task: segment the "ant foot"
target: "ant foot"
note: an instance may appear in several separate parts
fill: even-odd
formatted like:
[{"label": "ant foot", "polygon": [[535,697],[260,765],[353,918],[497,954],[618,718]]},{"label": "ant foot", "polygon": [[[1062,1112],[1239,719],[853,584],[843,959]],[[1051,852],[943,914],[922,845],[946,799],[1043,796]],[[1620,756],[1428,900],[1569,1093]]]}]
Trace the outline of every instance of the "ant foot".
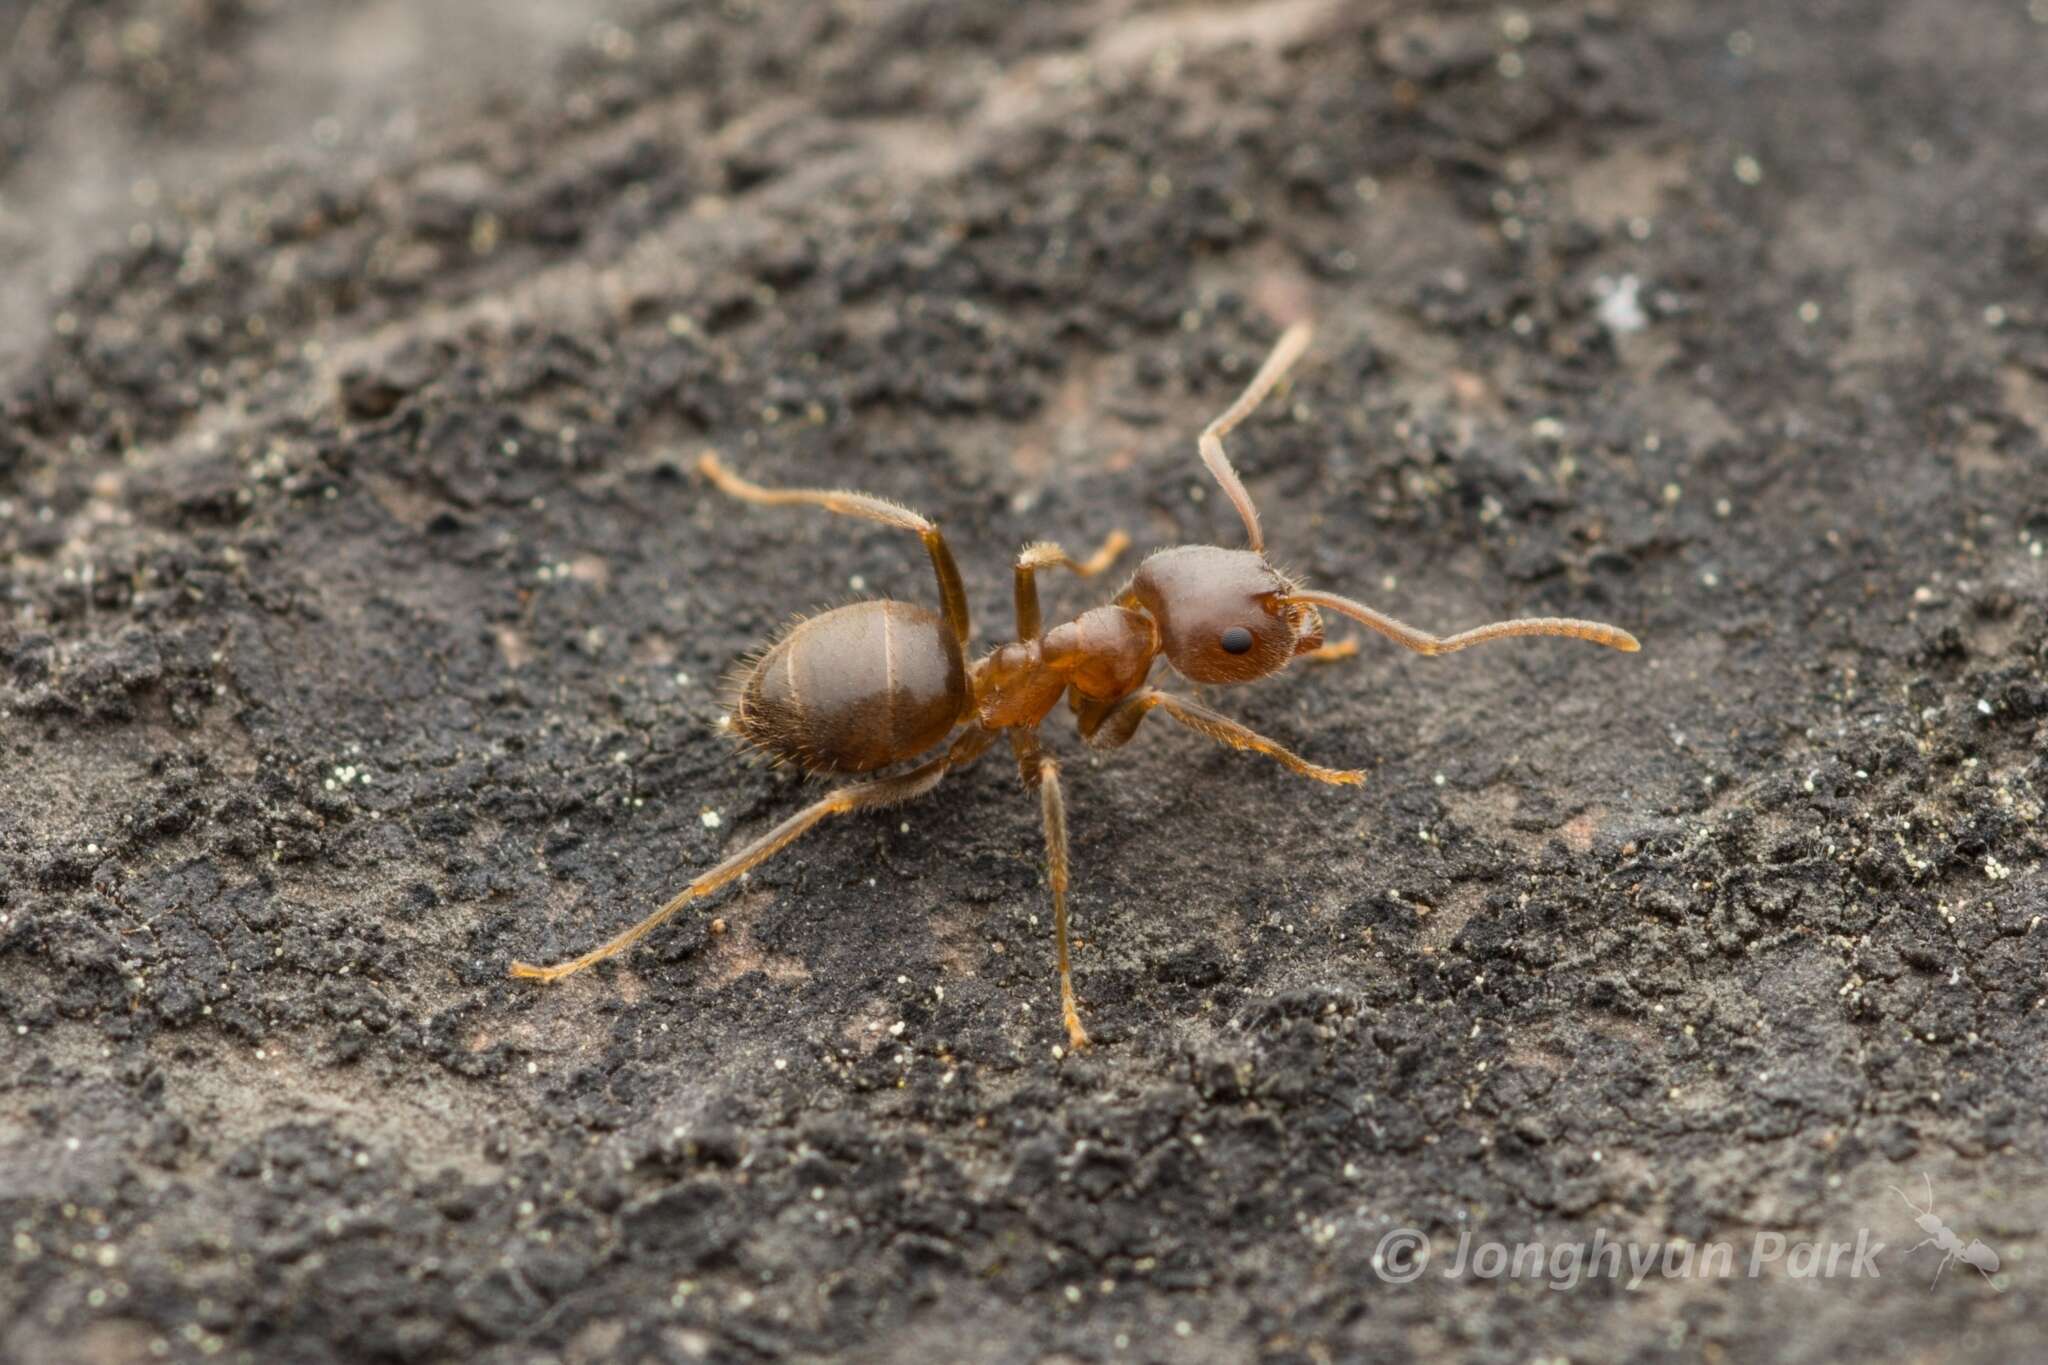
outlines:
[{"label": "ant foot", "polygon": [[512,978],[552,982],[574,973],[584,964],[574,961],[543,967],[517,961],[510,964],[508,975]]},{"label": "ant foot", "polygon": [[1343,640],[1326,644],[1308,652],[1302,657],[1314,662],[1332,662],[1356,656],[1360,651],[1359,640],[1355,635]]}]

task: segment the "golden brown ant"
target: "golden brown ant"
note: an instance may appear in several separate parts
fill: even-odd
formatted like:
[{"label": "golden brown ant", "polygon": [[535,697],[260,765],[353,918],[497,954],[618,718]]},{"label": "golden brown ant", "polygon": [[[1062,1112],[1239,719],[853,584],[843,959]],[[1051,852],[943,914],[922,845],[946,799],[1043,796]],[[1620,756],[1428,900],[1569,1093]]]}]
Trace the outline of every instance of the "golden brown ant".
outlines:
[{"label": "golden brown ant", "polygon": [[512,976],[552,982],[627,950],[692,900],[707,896],[776,854],[830,815],[897,804],[926,794],[950,771],[979,758],[999,737],[1008,738],[1026,786],[1039,792],[1052,898],[1061,1007],[1071,1046],[1087,1047],[1071,981],[1067,903],[1068,847],[1058,762],[1041,748],[1037,729],[1064,695],[1077,717],[1080,736],[1096,750],[1122,747],[1154,709],[1219,743],[1269,756],[1299,774],[1328,784],[1360,784],[1363,772],[1321,767],[1199,703],[1145,684],[1160,654],[1183,678],[1206,684],[1246,683],[1277,673],[1296,657],[1339,658],[1356,652],[1356,641],[1325,646],[1321,611],[1338,612],[1420,654],[1439,655],[1508,636],[1564,636],[1634,652],[1639,642],[1622,629],[1589,621],[1553,618],[1509,620],[1438,638],[1348,598],[1302,587],[1267,560],[1257,510],[1222,449],[1222,438],[1251,413],[1307,347],[1311,331],[1305,323],[1288,328],[1240,397],[1200,434],[1202,460],[1243,520],[1250,547],[1180,546],[1152,553],[1110,603],[1043,630],[1035,575],[1059,567],[1086,578],[1106,569],[1130,542],[1117,530],[1085,561],[1046,541],[1027,545],[1014,562],[1015,639],[970,662],[968,607],[959,572],[938,526],[906,507],[857,492],[766,488],[744,480],[707,451],[696,466],[723,493],[757,504],[813,506],[918,534],[937,578],[941,611],[890,599],[858,602],[800,621],[741,668],[728,719],[740,736],[772,757],[820,774],[862,774],[923,754],[953,736],[944,752],[903,773],[836,788],[696,878],[658,911],[581,957],[544,967],[513,963]]}]

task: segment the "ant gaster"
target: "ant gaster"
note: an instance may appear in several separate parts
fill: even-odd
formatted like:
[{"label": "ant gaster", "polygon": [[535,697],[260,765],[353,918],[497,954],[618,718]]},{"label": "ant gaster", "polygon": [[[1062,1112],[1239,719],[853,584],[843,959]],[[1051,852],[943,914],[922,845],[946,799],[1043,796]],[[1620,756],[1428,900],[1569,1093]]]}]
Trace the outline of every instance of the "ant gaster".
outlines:
[{"label": "ant gaster", "polygon": [[831,815],[898,804],[925,794],[1003,737],[1011,745],[1024,783],[1040,796],[1064,1025],[1073,1048],[1088,1046],[1071,983],[1068,920],[1068,841],[1058,762],[1042,750],[1037,730],[1064,695],[1085,741],[1096,750],[1122,747],[1154,710],[1219,743],[1268,756],[1304,777],[1339,786],[1363,782],[1362,771],[1322,767],[1189,698],[1146,685],[1160,654],[1182,677],[1201,684],[1248,683],[1277,673],[1297,657],[1340,658],[1356,652],[1356,641],[1325,646],[1322,612],[1340,613],[1416,652],[1436,656],[1508,636],[1564,636],[1634,652],[1638,641],[1616,626],[1546,617],[1503,621],[1440,638],[1345,597],[1305,588],[1267,560],[1257,510],[1224,452],[1221,439],[1255,408],[1305,350],[1311,329],[1298,323],[1285,332],[1243,393],[1198,438],[1201,458],[1245,524],[1248,549],[1200,545],[1163,549],[1148,557],[1112,602],[1043,629],[1035,575],[1059,567],[1088,578],[1108,567],[1129,542],[1119,530],[1085,561],[1046,541],[1027,545],[1014,562],[1015,640],[970,661],[968,603],[951,551],[936,524],[903,506],[858,492],[766,488],[745,480],[707,451],[696,466],[720,491],[749,503],[816,507],[911,532],[921,539],[936,576],[941,610],[892,600],[861,601],[802,620],[741,668],[728,720],[741,737],[767,754],[819,774],[860,774],[916,757],[951,739],[944,751],[907,771],[833,789],[696,878],[660,909],[594,951],[551,966],[511,965],[514,977],[555,981],[631,948],[674,913],[763,863]]}]

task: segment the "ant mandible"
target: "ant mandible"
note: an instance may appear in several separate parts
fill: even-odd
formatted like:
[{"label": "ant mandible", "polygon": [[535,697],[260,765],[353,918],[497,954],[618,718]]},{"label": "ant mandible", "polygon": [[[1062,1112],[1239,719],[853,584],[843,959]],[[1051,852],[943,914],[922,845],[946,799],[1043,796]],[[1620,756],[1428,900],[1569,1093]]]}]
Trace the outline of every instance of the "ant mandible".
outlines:
[{"label": "ant mandible", "polygon": [[1064,694],[1088,745],[1105,751],[1126,745],[1154,709],[1216,742],[1269,756],[1299,775],[1338,786],[1361,783],[1362,771],[1322,767],[1193,700],[1145,685],[1158,655],[1195,684],[1247,683],[1275,674],[1296,657],[1339,658],[1356,652],[1356,641],[1325,646],[1322,611],[1337,612],[1420,654],[1439,655],[1509,636],[1563,636],[1634,652],[1639,642],[1619,627],[1569,618],[1507,620],[1439,638],[1348,598],[1304,588],[1267,560],[1257,510],[1223,450],[1222,438],[1254,410],[1309,345],[1310,327],[1300,322],[1286,331],[1240,397],[1202,432],[1197,445],[1204,463],[1243,520],[1249,548],[1196,545],[1161,549],[1147,558],[1113,601],[1043,630],[1035,575],[1059,567],[1088,578],[1107,568],[1130,542],[1114,531],[1092,557],[1077,561],[1054,542],[1029,543],[1014,561],[1015,639],[970,662],[968,605],[959,572],[938,526],[909,508],[858,492],[767,488],[743,479],[707,451],[696,466],[720,491],[746,502],[817,507],[919,535],[936,575],[941,611],[894,600],[861,601],[801,620],[739,669],[728,719],[742,739],[775,759],[821,774],[865,774],[923,754],[953,736],[945,751],[906,772],[836,788],[693,880],[655,913],[585,955],[545,967],[513,963],[512,976],[553,982],[625,951],[681,909],[759,866],[830,816],[902,803],[931,792],[948,772],[978,759],[999,737],[1008,739],[1025,785],[1039,792],[1053,909],[1061,1009],[1071,1046],[1088,1046],[1071,982],[1068,919],[1068,841],[1057,759],[1042,751],[1037,730]]}]

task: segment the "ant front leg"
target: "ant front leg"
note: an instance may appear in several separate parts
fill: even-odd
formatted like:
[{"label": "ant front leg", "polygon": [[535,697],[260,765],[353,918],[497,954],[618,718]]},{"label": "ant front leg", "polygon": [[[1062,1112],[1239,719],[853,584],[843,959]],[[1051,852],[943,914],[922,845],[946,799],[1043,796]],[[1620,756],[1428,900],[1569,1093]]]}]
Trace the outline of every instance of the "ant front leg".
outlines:
[{"label": "ant front leg", "polygon": [[1109,567],[1130,543],[1128,535],[1119,528],[1109,534],[1094,554],[1084,561],[1076,561],[1057,543],[1036,541],[1023,548],[1015,563],[1015,608],[1018,639],[1024,641],[1036,640],[1041,630],[1041,614],[1035,576],[1040,569],[1066,568],[1083,578],[1091,577]]},{"label": "ant front leg", "polygon": [[1130,742],[1146,715],[1156,707],[1191,730],[1236,749],[1265,754],[1299,775],[1331,785],[1360,785],[1366,778],[1360,770],[1333,769],[1312,763],[1282,745],[1194,701],[1149,688],[1112,704],[1090,703],[1083,706],[1078,720],[1082,736],[1093,748],[1116,749]]},{"label": "ant front leg", "polygon": [[1040,794],[1046,851],[1048,881],[1053,895],[1056,944],[1056,957],[1063,1019],[1072,1049],[1079,1051],[1090,1047],[1090,1040],[1080,1020],[1071,975],[1067,896],[1069,884],[1068,845],[1063,797],[1057,760],[1042,752],[1036,733],[1022,729],[1008,732],[1026,785],[1036,787]]}]

